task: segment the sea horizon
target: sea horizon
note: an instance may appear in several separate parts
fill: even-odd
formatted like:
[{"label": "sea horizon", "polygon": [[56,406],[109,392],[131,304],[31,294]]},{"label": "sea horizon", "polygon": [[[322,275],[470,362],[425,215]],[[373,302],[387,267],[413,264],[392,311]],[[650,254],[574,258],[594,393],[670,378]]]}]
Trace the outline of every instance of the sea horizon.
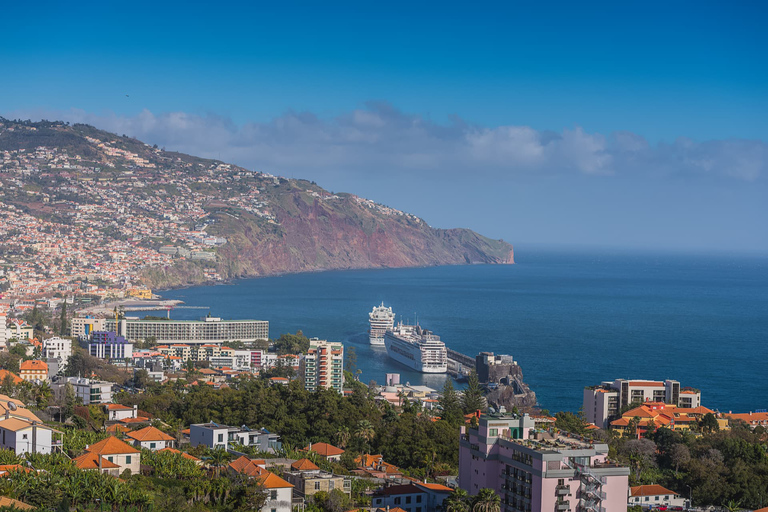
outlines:
[{"label": "sea horizon", "polygon": [[[525,380],[537,394],[540,406],[552,411],[580,409],[582,387],[620,378],[680,381],[682,386],[702,389],[702,404],[713,409],[746,412],[768,406],[768,391],[759,382],[759,368],[750,362],[768,357],[768,349],[760,344],[761,333],[768,332],[768,259],[701,254],[699,258],[678,258],[679,254],[618,254],[546,250],[528,252],[514,265],[466,265],[384,269],[333,270],[242,279],[220,286],[198,286],[158,292],[164,299],[183,300],[187,306],[209,307],[212,315],[227,318],[252,318],[270,321],[270,337],[301,330],[307,335],[341,342],[356,349],[362,382],[384,382],[385,372],[401,373],[401,381],[441,388],[446,377],[418,374],[388,359],[384,350],[367,344],[367,312],[383,300],[405,321],[416,320],[442,337],[448,347],[474,357],[480,351],[512,354],[521,365]],[[172,319],[191,319],[201,316],[194,310],[175,310]],[[734,397],[734,391],[749,385],[756,387],[749,397]],[[728,368],[718,371],[713,360]]]}]

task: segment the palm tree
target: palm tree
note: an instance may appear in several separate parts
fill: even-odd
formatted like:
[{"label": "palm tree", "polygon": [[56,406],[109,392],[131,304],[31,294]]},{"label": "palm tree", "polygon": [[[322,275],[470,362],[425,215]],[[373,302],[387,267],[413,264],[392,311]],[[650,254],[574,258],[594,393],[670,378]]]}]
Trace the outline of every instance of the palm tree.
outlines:
[{"label": "palm tree", "polygon": [[472,512],[500,512],[501,499],[493,489],[484,488],[479,491],[474,500]]},{"label": "palm tree", "polygon": [[469,512],[469,496],[466,490],[459,488],[453,491],[446,499],[444,504],[446,512]]},{"label": "palm tree", "polygon": [[375,436],[375,430],[373,426],[370,421],[366,420],[361,420],[358,424],[355,430],[355,436],[363,441],[366,449],[370,447],[370,441],[372,441]]},{"label": "palm tree", "polygon": [[214,465],[217,477],[219,477],[221,468],[227,460],[228,460],[229,456],[226,450],[219,448],[212,451],[211,454],[211,461]]},{"label": "palm tree", "polygon": [[342,427],[335,435],[335,441],[339,448],[346,448],[350,438],[350,432],[348,427]]}]

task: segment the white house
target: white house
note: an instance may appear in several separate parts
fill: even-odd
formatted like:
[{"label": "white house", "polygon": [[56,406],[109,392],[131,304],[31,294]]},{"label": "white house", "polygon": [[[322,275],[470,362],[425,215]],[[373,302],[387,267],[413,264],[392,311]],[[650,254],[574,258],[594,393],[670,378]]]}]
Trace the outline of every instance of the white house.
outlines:
[{"label": "white house", "polygon": [[639,505],[645,508],[664,506],[671,507],[681,507],[686,505],[687,500],[681,497],[674,492],[659,485],[642,485],[630,488],[628,506],[635,506]]},{"label": "white house", "polygon": [[[26,453],[35,453],[48,454],[52,453],[54,446],[53,434],[58,432],[35,421],[28,421],[18,418],[8,418],[0,421],[0,447],[12,450],[18,455]],[[60,446],[60,441],[55,445]]]},{"label": "white house", "polygon": [[135,405],[132,407],[126,406],[119,404],[107,404],[105,408],[108,415],[108,419],[111,421],[118,421],[129,418],[137,418],[137,406]]},{"label": "white house", "polygon": [[139,430],[127,433],[126,437],[132,440],[135,447],[147,449],[154,451],[161,450],[174,445],[175,438],[152,426],[148,426]]},{"label": "white house", "polygon": [[226,450],[230,443],[246,446],[254,446],[258,450],[273,453],[281,448],[280,437],[263,429],[251,429],[245,426],[235,427],[210,422],[203,424],[191,424],[190,429],[190,442],[193,447],[202,444],[212,449],[222,448]]},{"label": "white house", "polygon": [[127,469],[131,470],[131,474],[140,474],[140,464],[141,452],[137,449],[113,436],[111,436],[101,441],[85,448],[87,452],[103,457],[107,461],[118,466],[120,475]]}]

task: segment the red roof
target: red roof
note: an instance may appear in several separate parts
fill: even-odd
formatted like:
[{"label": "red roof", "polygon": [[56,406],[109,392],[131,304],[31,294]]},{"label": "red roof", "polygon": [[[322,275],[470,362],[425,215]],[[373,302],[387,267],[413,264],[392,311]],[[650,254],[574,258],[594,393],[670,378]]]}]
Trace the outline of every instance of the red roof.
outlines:
[{"label": "red roof", "polygon": [[45,372],[47,373],[48,369],[47,363],[37,360],[30,360],[24,361],[20,364],[20,371],[24,371]]},{"label": "red roof", "polygon": [[307,458],[303,458],[291,464],[291,468],[298,471],[308,471],[319,470],[320,468]]},{"label": "red roof", "polygon": [[160,441],[174,441],[175,439],[171,436],[152,426],[149,426],[139,430],[127,433],[126,436],[141,442]]},{"label": "red roof", "polygon": [[312,444],[304,448],[304,451],[313,451],[319,455],[324,457],[335,456],[343,454],[344,450],[336,447],[327,443],[322,443],[318,443]]},{"label": "red roof", "polygon": [[103,455],[126,454],[139,453],[141,451],[137,449],[113,436],[111,436],[99,442],[89,446],[86,450],[87,452],[96,453]]},{"label": "red roof", "polygon": [[[72,460],[80,470],[112,469],[120,468],[120,466],[95,453],[88,452]],[[101,463],[99,467],[99,458]]]},{"label": "red roof", "polygon": [[639,486],[631,487],[631,497],[642,496],[648,496],[671,495],[676,495],[676,493],[659,485],[643,485]]}]

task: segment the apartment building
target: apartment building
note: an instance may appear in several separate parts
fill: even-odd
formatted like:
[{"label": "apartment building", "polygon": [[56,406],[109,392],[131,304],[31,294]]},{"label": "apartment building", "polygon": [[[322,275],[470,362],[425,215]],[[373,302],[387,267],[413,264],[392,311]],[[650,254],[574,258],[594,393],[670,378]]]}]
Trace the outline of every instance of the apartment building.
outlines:
[{"label": "apartment building", "polygon": [[155,338],[159,344],[219,344],[237,341],[250,342],[269,339],[269,322],[260,320],[223,320],[217,317],[207,317],[197,321],[165,320],[143,320],[136,318],[129,318],[118,320],[117,325],[114,319],[107,319],[105,323],[105,330],[116,332],[132,342],[144,340],[151,337]]},{"label": "apartment building", "polygon": [[84,405],[88,405],[107,404],[112,402],[112,389],[113,383],[109,382],[75,377],[61,378],[53,384],[52,388],[57,399],[62,399],[66,390],[66,384],[72,384],[76,398],[81,398]]},{"label": "apartment building", "polygon": [[106,327],[106,319],[87,316],[85,317],[80,317],[72,318],[70,322],[70,331],[72,336],[84,340],[89,339],[92,333],[96,331],[104,331]]},{"label": "apartment building", "polygon": [[20,367],[19,376],[24,380],[30,382],[44,382],[48,380],[48,366],[44,361],[36,360],[28,360],[20,363]]},{"label": "apartment building", "polygon": [[534,420],[526,414],[522,416],[510,415],[481,415],[477,428],[462,427],[459,457],[459,486],[473,496],[483,488],[493,489],[501,498],[503,512],[571,512],[591,510],[624,510],[627,504],[629,468],[610,462],[607,457],[608,445],[560,432],[538,432],[533,436]]},{"label": "apartment building", "polygon": [[298,460],[292,464],[290,470],[283,473],[283,477],[294,486],[294,492],[298,497],[305,498],[312,496],[320,492],[329,493],[335,490],[340,490],[348,496],[351,494],[351,478],[327,472],[322,470],[307,458]]},{"label": "apartment building", "polygon": [[300,359],[300,374],[306,390],[314,392],[319,388],[333,389],[341,393],[344,380],[343,371],[343,360],[344,348],[342,343],[335,343],[313,338],[310,342],[309,352]]},{"label": "apartment building", "polygon": [[100,359],[113,360],[121,360],[133,358],[133,344],[128,342],[125,338],[111,331],[93,331],[92,338],[89,344],[89,354]]},{"label": "apartment building", "polygon": [[617,379],[613,382],[607,381],[595,386],[591,386],[584,389],[583,398],[583,410],[587,421],[601,428],[608,428],[609,419],[618,417],[621,409],[633,404],[638,405],[647,402],[661,402],[689,409],[694,409],[701,406],[701,395],[699,390],[692,388],[681,388],[680,383],[674,380],[656,381]]},{"label": "apartment building", "polygon": [[57,361],[60,367],[65,367],[67,364],[72,354],[72,340],[58,337],[53,337],[42,341],[42,350],[43,358],[51,360],[52,359]]}]

